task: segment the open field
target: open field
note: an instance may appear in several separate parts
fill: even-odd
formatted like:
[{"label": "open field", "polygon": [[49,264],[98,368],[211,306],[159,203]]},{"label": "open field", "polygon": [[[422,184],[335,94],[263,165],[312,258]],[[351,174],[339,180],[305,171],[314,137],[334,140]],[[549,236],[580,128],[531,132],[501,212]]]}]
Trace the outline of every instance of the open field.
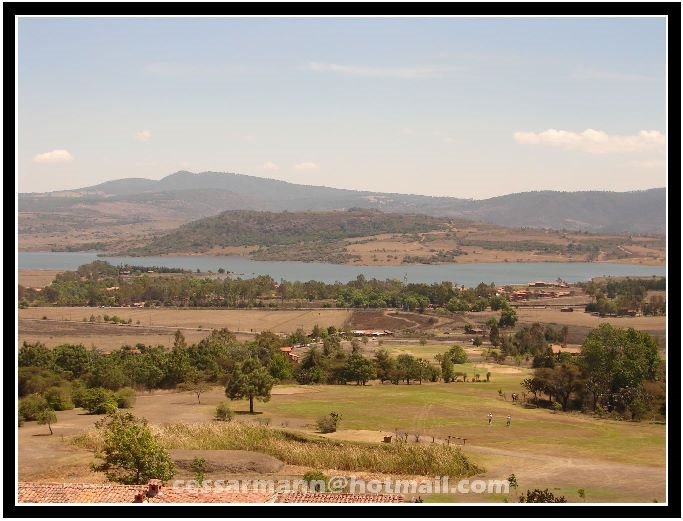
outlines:
[{"label": "open field", "polygon": [[[588,500],[641,502],[664,501],[665,426],[645,422],[637,423],[600,420],[576,413],[555,413],[540,409],[528,409],[499,397],[497,390],[520,391],[519,382],[528,373],[525,369],[491,366],[492,378],[490,383],[430,383],[398,386],[374,382],[367,386],[276,386],[269,403],[255,402],[256,415],[239,413],[248,409],[248,402],[234,401],[230,406],[238,412],[236,421],[252,423],[268,419],[272,427],[315,434],[315,419],[333,410],[342,414],[341,430],[326,436],[332,439],[379,443],[384,435],[393,435],[395,430],[410,432],[409,441],[414,444],[412,432],[422,433],[421,443],[442,442],[450,435],[468,439],[462,449],[474,463],[487,469],[480,477],[503,479],[515,472],[522,491],[536,487],[560,490],[571,500],[577,500],[576,489],[585,488]],[[88,431],[99,417],[82,414],[81,410],[59,412],[54,436],[45,436],[46,427],[29,422],[19,429],[20,480],[102,481],[101,476],[90,473],[86,465],[93,459],[87,451],[72,446],[66,437]],[[152,394],[139,394],[132,413],[148,418],[152,425],[209,422],[216,404],[225,398],[221,387],[202,395],[201,406],[193,394],[157,391]],[[446,496],[447,501],[502,501],[502,497]],[[301,474],[307,469],[285,466],[279,473]],[[504,427],[504,417],[510,413],[513,419],[511,428]],[[489,411],[494,415],[494,423],[489,427],[485,419]],[[346,474],[332,469],[322,469],[329,475]],[[46,458],[52,459],[49,468],[44,463]]]},{"label": "open field", "polygon": [[[269,330],[288,334],[300,327],[309,332],[314,325],[342,327],[352,312],[346,310],[326,309],[288,311],[256,310],[187,310],[131,308],[48,307],[19,310],[19,346],[25,341],[40,341],[50,346],[66,343],[82,343],[87,346],[94,345],[108,351],[119,348],[124,344],[134,345],[138,343],[171,345],[175,329],[181,329],[188,342],[195,342],[206,336],[213,329],[227,328],[250,336],[254,333]],[[132,319],[132,325],[123,325],[83,322],[84,317],[87,321],[91,315],[100,316],[105,314],[112,316],[116,315],[125,320]]]},{"label": "open field", "polygon": [[56,270],[18,270],[18,283],[25,287],[38,288],[42,288],[51,284],[56,276],[64,271]]}]

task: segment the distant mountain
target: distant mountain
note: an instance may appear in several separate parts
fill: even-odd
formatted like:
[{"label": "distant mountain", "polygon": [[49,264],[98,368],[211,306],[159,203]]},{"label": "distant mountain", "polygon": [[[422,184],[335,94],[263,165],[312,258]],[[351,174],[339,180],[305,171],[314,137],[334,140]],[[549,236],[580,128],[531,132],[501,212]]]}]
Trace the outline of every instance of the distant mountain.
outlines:
[{"label": "distant mountain", "polygon": [[665,188],[628,192],[611,192],[597,191],[575,192],[540,191],[513,194],[481,200],[351,190],[295,184],[283,181],[231,173],[206,172],[197,174],[181,170],[160,180],[133,178],[116,180],[81,189],[41,194],[19,194],[19,211],[39,214],[70,213],[78,216],[97,215],[118,218],[149,220],[174,218],[189,221],[217,214],[226,210],[303,211],[345,210],[352,207],[379,210],[392,213],[412,213],[474,220],[506,226],[598,231],[665,234]]}]

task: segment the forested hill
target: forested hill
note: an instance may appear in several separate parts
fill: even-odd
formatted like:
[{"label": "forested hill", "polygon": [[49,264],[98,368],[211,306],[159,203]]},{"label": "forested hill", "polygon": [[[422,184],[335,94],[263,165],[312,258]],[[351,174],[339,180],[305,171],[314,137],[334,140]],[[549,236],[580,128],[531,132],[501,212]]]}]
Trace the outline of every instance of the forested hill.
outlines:
[{"label": "forested hill", "polygon": [[161,219],[191,220],[214,215],[227,210],[300,211],[318,211],[343,210],[354,207],[380,210],[384,212],[411,213],[461,218],[507,226],[551,228],[595,232],[665,233],[665,188],[628,192],[568,192],[546,191],[518,193],[481,200],[361,191],[295,184],[277,180],[230,173],[206,172],[197,174],[181,171],[159,180],[133,178],[116,180],[81,189],[43,194],[19,194],[19,210],[44,220],[53,217],[80,219],[97,217],[111,219],[115,222],[150,222]]},{"label": "forested hill", "polygon": [[388,233],[417,233],[443,229],[447,228],[449,219],[421,215],[399,214],[388,214],[375,210],[352,209],[345,211],[321,212],[288,212],[228,211],[214,217],[204,218],[184,225],[172,232],[154,239],[144,246],[124,252],[135,255],[156,255],[176,252],[191,253],[202,253],[214,248],[257,245],[263,247],[282,245],[294,245],[322,241],[330,243],[341,239],[370,236]]}]

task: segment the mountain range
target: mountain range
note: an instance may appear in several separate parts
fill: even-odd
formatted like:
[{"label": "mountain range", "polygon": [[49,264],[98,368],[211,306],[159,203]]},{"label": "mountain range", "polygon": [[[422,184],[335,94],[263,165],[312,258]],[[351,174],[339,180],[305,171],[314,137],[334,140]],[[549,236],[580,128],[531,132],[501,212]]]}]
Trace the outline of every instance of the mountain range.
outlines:
[{"label": "mountain range", "polygon": [[517,193],[480,200],[459,198],[362,191],[296,184],[278,180],[231,173],[210,172],[196,173],[180,171],[158,180],[125,178],[75,190],[19,194],[19,211],[34,214],[68,214],[78,216],[106,217],[123,222],[136,222],[159,219],[174,219],[187,222],[228,210],[307,211],[345,210],[351,208],[376,209],[390,213],[408,213],[464,219],[512,227],[544,228],[617,233],[653,234],[664,235],[666,228],[666,188],[627,192],[589,191],[572,192],[540,191]]}]

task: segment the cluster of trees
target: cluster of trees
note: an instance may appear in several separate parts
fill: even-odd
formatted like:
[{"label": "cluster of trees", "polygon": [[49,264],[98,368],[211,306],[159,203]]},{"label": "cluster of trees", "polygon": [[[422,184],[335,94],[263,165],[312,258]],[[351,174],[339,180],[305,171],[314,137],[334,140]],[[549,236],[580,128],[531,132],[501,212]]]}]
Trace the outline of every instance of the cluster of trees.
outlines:
[{"label": "cluster of trees", "polygon": [[[40,343],[25,343],[19,350],[18,392],[20,399],[20,411],[31,410],[28,406],[39,398],[45,400],[53,411],[81,407],[94,414],[106,413],[119,408],[130,407],[134,399],[134,389],[150,390],[161,388],[191,391],[197,394],[197,398],[212,385],[226,385],[228,397],[235,399],[242,397],[250,399],[253,408],[253,398],[267,394],[275,381],[292,379],[292,362],[278,349],[286,341],[269,332],[257,335],[254,341],[242,343],[230,332],[224,329],[215,331],[196,344],[187,345],[181,332],[177,330],[172,348],[168,350],[162,346],[148,346],[138,343],[135,348],[127,346],[106,355],[93,348],[89,350],[82,345],[66,344],[50,349]],[[36,419],[34,414],[21,414],[24,420]]]},{"label": "cluster of trees", "polygon": [[539,395],[547,395],[547,404],[559,403],[562,410],[576,410],[593,411],[599,414],[615,412],[620,415],[626,415],[636,421],[650,413],[665,415],[665,367],[658,354],[658,346],[656,340],[648,334],[631,328],[627,329],[615,328],[609,324],[602,324],[589,334],[584,342],[579,356],[573,357],[567,353],[555,354],[549,351],[534,360],[536,368],[533,377],[525,379],[522,384],[525,389],[534,395],[534,400],[539,404]]},{"label": "cluster of trees", "polygon": [[152,239],[146,246],[129,250],[127,254],[140,255],[155,255],[173,252],[202,252],[215,247],[254,245],[270,246],[279,245],[294,245],[318,241],[327,242],[355,237],[363,237],[387,233],[408,233],[427,232],[442,228],[448,223],[448,219],[412,214],[388,214],[369,209],[352,208],[346,211],[326,212],[272,212],[237,210],[224,212],[216,216],[200,219],[184,225],[168,234]]},{"label": "cluster of trees", "polygon": [[77,271],[59,274],[52,283],[41,291],[19,285],[19,300],[22,307],[30,305],[85,306],[121,306],[143,301],[148,305],[157,305],[183,307],[222,307],[239,308],[277,305],[286,301],[306,302],[321,301],[340,307],[371,308],[395,307],[411,311],[424,311],[426,307],[447,308],[450,312],[482,311],[490,307],[493,311],[509,309],[506,297],[496,295],[494,283],[489,284],[481,283],[475,288],[458,287],[451,282],[405,284],[398,280],[367,279],[362,275],[347,283],[328,284],[320,281],[294,282],[281,280],[278,284],[271,276],[259,276],[251,279],[231,278],[218,279],[192,276],[148,276],[144,273],[137,277],[122,276],[119,269],[103,261],[96,261],[80,267]]},{"label": "cluster of trees", "polygon": [[666,314],[666,302],[664,297],[660,295],[652,295],[647,299],[647,291],[666,291],[666,277],[640,278],[628,278],[621,279],[609,278],[605,280],[588,282],[579,284],[585,292],[594,298],[593,302],[586,306],[586,311],[604,314],[612,314],[617,313],[621,310],[639,310],[645,315]]}]

